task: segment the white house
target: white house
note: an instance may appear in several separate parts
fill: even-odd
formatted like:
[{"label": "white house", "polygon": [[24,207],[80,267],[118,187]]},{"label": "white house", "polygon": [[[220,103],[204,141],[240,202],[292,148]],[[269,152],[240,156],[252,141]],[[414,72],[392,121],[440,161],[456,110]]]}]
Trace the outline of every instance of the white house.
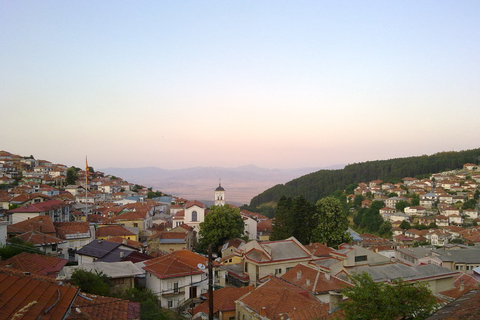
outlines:
[{"label": "white house", "polygon": [[190,301],[190,299],[198,298],[208,290],[207,271],[208,260],[204,257],[188,250],[180,250],[160,257],[145,261],[145,265],[143,268],[146,272],[146,287],[157,295],[159,298],[162,308],[176,308]]}]

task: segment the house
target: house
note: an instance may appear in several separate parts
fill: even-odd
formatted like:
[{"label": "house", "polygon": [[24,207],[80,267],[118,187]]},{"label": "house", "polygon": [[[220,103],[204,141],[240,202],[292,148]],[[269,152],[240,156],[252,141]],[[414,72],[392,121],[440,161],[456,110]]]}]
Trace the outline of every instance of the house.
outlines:
[{"label": "house", "polygon": [[403,197],[390,197],[385,200],[386,206],[387,207],[391,208],[395,208],[397,203],[401,201],[407,201],[407,198]]},{"label": "house", "polygon": [[341,291],[347,287],[351,286],[351,284],[327,273],[325,273],[310,265],[302,264],[298,264],[281,276],[281,278],[308,291],[321,302],[326,303],[330,303],[337,300],[339,295],[341,295]]},{"label": "house", "polygon": [[445,320],[468,319],[478,319],[478,311],[480,308],[480,291],[477,289],[466,291],[461,293],[464,293],[458,298],[454,300],[447,304],[425,319],[426,320],[438,320],[442,319]]},{"label": "house", "polygon": [[[251,287],[239,287],[241,288],[227,287],[222,288],[213,291],[213,314],[215,319],[224,320],[228,320],[235,319],[236,311],[234,302],[249,292],[253,290],[253,286]],[[202,318],[208,319],[209,311],[209,301],[207,296],[207,300],[193,309],[191,313],[193,315],[192,319],[197,319]]]},{"label": "house", "polygon": [[193,201],[189,201],[185,203],[183,210],[177,211],[173,219],[173,225],[178,226],[182,224],[186,224],[194,228],[194,231],[198,233],[200,229],[199,224],[204,221],[205,216],[207,208],[205,204],[204,204],[199,201],[195,200]]},{"label": "house", "polygon": [[136,249],[127,245],[122,243],[114,242],[99,240],[93,240],[93,241],[81,248],[77,252],[78,260],[78,264],[92,263],[109,255],[114,255],[119,257],[128,255],[132,251],[137,251]]},{"label": "house", "polygon": [[453,214],[448,216],[448,220],[450,225],[461,225],[463,223],[463,219],[460,215],[456,214]]},{"label": "house", "polygon": [[[16,236],[16,238],[22,239],[22,240],[31,244],[39,250],[47,254],[56,256],[63,250],[59,249],[67,242],[54,236],[45,234],[37,231],[36,230],[32,230]],[[7,241],[11,242],[11,238]]]},{"label": "house", "polygon": [[332,319],[336,317],[336,313],[330,314],[335,308],[337,304],[328,305],[330,304],[320,302],[307,291],[280,278],[270,276],[268,280],[260,285],[254,290],[235,301],[236,307],[236,319]]},{"label": "house", "polygon": [[437,256],[442,262],[442,266],[451,270],[459,272],[463,272],[468,274],[472,274],[474,269],[480,266],[480,248],[473,246],[460,246],[455,249],[450,249],[446,248],[436,249],[432,251],[434,256]]},{"label": "house", "polygon": [[144,210],[140,210],[136,211],[130,211],[124,212],[107,220],[106,223],[118,224],[125,227],[134,228],[138,228],[139,240],[141,241],[145,241],[147,237],[147,229],[152,226],[152,221],[151,217],[148,217],[148,212]]},{"label": "house", "polygon": [[76,266],[67,266],[63,268],[58,275],[57,280],[62,281],[70,281],[75,270],[82,270],[97,273],[101,273],[108,277],[109,281],[112,286],[111,290],[118,293],[123,292],[128,289],[134,288],[135,282],[135,277],[145,273],[130,261],[110,262],[97,262],[92,263],[86,263]]},{"label": "house", "polygon": [[359,274],[365,272],[371,276],[374,282],[387,282],[391,283],[393,280],[401,278],[403,282],[407,282],[414,283],[418,282],[427,284],[433,294],[453,288],[454,276],[458,273],[449,269],[433,264],[414,266],[410,266],[400,263],[389,263],[391,264],[375,265],[365,265],[349,268],[348,273],[351,274]]},{"label": "house", "polygon": [[273,219],[265,219],[267,220],[262,220],[258,222],[257,227],[257,240],[262,241],[266,241],[270,240],[270,236],[272,232],[272,223]]},{"label": "house", "polygon": [[405,214],[409,216],[417,215],[425,215],[427,211],[426,208],[425,208],[421,206],[409,206],[404,209]]},{"label": "house", "polygon": [[405,264],[413,266],[414,265],[419,265],[421,264],[420,259],[427,256],[431,256],[432,254],[432,247],[415,247],[413,248],[399,248],[396,250],[396,254],[395,258]]},{"label": "house", "polygon": [[36,231],[52,236],[56,236],[56,231],[52,221],[51,217],[47,215],[42,215],[35,217],[12,224],[8,225],[7,228],[8,237],[10,238],[30,231]]},{"label": "house", "polygon": [[95,239],[95,230],[93,226],[90,226],[88,222],[56,222],[52,225],[54,225],[57,237],[65,241],[65,245],[61,247],[64,248],[60,253],[62,257],[67,258],[71,261],[77,261],[76,251],[89,243]]},{"label": "house", "polygon": [[179,307],[186,302],[190,302],[194,299],[198,299],[200,295],[207,292],[207,267],[208,262],[207,258],[187,250],[180,250],[163,256],[146,261],[143,268],[146,272],[146,287],[159,296],[161,307],[166,308],[175,308]]},{"label": "house", "polygon": [[12,268],[21,272],[50,277],[54,279],[65,265],[68,261],[68,260],[60,258],[53,256],[37,254],[33,253],[23,252],[5,260],[0,262],[0,267]]},{"label": "house", "polygon": [[162,231],[152,236],[148,240],[148,251],[150,254],[158,252],[165,252],[169,253],[172,251],[176,251],[184,249],[192,251],[194,246],[196,242],[196,233],[193,227],[183,224],[169,230]]},{"label": "house", "polygon": [[35,203],[27,205],[14,209],[7,211],[6,214],[9,222],[13,224],[19,222],[33,218],[42,215],[49,215],[54,222],[70,221],[70,206],[64,202],[59,200],[49,200],[43,202]]},{"label": "house", "polygon": [[299,242],[293,236],[285,240],[259,242],[255,240],[249,242],[242,246],[244,257],[244,272],[248,274],[250,279],[250,283],[257,284],[263,278],[269,275],[276,275],[280,276],[299,263],[303,262],[306,263],[313,259],[310,252]]},{"label": "house", "polygon": [[222,258],[226,257],[238,252],[241,252],[242,247],[246,242],[242,239],[237,238],[235,239],[231,239],[224,243],[220,250]]},{"label": "house", "polygon": [[138,232],[132,232],[137,230],[131,230],[134,228],[129,228],[119,225],[102,225],[97,227],[96,232],[96,238],[100,240],[107,240],[112,237],[118,237],[118,236],[122,237],[126,239],[138,241]]}]

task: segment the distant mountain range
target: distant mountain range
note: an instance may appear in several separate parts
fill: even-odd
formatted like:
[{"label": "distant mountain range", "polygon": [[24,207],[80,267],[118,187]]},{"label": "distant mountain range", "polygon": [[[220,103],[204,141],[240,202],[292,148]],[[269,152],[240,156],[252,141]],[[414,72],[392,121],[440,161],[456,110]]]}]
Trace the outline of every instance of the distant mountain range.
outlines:
[{"label": "distant mountain range", "polygon": [[262,168],[252,165],[229,168],[221,167],[197,167],[173,170],[168,170],[155,167],[129,168],[107,168],[98,170],[111,175],[117,176],[131,183],[142,185],[170,194],[192,200],[208,201],[213,200],[214,190],[218,186],[220,178],[222,186],[226,191],[226,201],[237,205],[248,204],[254,196],[275,185],[282,184],[299,177],[322,169],[334,169],[343,168],[344,165],[338,165],[325,168],[268,169]]}]

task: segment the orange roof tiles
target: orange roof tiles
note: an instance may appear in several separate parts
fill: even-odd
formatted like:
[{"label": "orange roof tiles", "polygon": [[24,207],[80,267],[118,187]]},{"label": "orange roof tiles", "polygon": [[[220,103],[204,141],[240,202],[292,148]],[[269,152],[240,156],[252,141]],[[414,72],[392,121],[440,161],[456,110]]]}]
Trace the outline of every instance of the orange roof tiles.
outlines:
[{"label": "orange roof tiles", "polygon": [[127,300],[115,299],[117,298],[104,297],[90,294],[80,293],[75,299],[73,303],[71,312],[67,319],[74,320],[86,319],[91,320],[102,320],[106,319],[127,320],[140,319],[140,302],[131,302]]},{"label": "orange roof tiles", "polygon": [[70,308],[72,302],[78,292],[78,288],[68,285],[62,285],[43,277],[22,275],[23,274],[6,269],[0,269],[0,319],[13,319],[32,320],[36,319],[49,320],[60,320],[65,318]]},{"label": "orange roof tiles", "polygon": [[63,259],[52,256],[43,255],[23,252],[11,258],[4,261],[0,262],[0,267],[5,267],[11,265],[11,268],[24,272],[28,272],[39,275],[51,277],[55,278],[58,274],[58,273],[68,261],[67,259]]},{"label": "orange roof tiles", "polygon": [[208,259],[196,253],[186,250],[179,250],[167,255],[166,255],[146,261],[144,269],[149,272],[160,278],[178,277],[193,274],[199,274],[204,272],[198,268],[198,264],[207,265]]},{"label": "orange roof tiles", "polygon": [[42,215],[35,217],[7,226],[7,233],[23,233],[29,231],[36,230],[43,233],[55,233],[54,225],[49,215]]},{"label": "orange roof tiles", "polygon": [[33,230],[34,231],[29,231],[22,234],[16,236],[16,237],[21,239],[36,246],[40,246],[47,245],[57,244],[65,242],[63,240],[53,236],[52,235],[43,233]]},{"label": "orange roof tiles", "polygon": [[90,227],[88,222],[55,222],[54,225],[56,229],[56,233],[58,237],[65,240],[69,234],[75,234],[79,233],[82,234],[89,233],[89,231]]},{"label": "orange roof tiles", "polygon": [[109,225],[105,226],[99,226],[96,230],[97,238],[100,237],[105,237],[124,236],[134,236],[135,234],[130,231],[122,226],[118,225]]},{"label": "orange roof tiles", "polygon": [[327,275],[319,270],[302,264],[299,264],[294,267],[285,273],[281,278],[287,281],[305,289],[315,294],[326,293],[330,291],[335,291],[339,292],[346,287],[351,286],[350,284],[336,277]]},{"label": "orange roof tiles", "polygon": [[[223,312],[235,310],[235,301],[250,291],[250,287],[242,287],[238,288],[230,287],[225,287],[220,289],[213,291],[213,303],[214,313],[221,311]],[[209,311],[209,303],[208,299],[201,304],[193,309],[193,315],[197,314],[198,312],[202,312],[208,315]]]},{"label": "orange roof tiles", "polygon": [[281,315],[288,314],[290,320],[304,320],[324,317],[328,320],[329,314],[328,315],[329,305],[325,303],[321,303],[308,292],[301,288],[276,277],[271,277],[269,280],[258,287],[253,291],[247,294],[238,300],[242,302],[250,308],[255,310],[259,315],[264,308],[267,318],[272,319],[280,318]]}]

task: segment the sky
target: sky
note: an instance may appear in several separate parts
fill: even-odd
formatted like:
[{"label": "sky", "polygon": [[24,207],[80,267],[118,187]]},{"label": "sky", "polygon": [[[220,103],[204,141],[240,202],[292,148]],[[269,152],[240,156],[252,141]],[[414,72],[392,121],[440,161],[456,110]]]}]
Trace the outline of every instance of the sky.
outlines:
[{"label": "sky", "polygon": [[0,1],[0,149],[68,165],[83,166],[87,155],[89,164],[95,168],[121,167],[128,168],[151,166],[169,169],[209,166],[233,167],[251,164],[267,168],[317,167],[480,148],[480,1],[475,1],[197,1]]}]

